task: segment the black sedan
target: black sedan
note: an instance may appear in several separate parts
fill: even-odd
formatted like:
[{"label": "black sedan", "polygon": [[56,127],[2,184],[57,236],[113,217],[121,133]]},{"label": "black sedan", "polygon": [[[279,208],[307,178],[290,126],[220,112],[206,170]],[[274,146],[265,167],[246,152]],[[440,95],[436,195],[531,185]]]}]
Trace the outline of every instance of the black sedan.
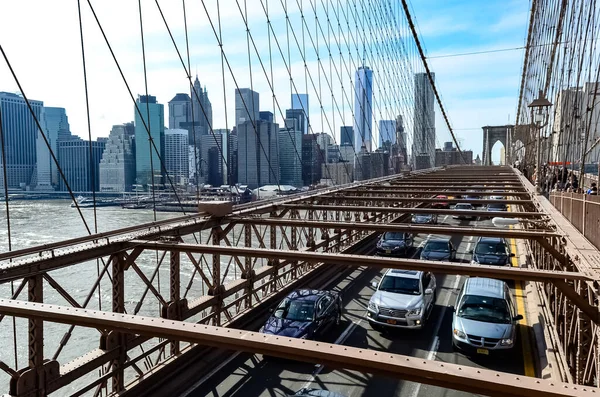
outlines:
[{"label": "black sedan", "polygon": [[429,239],[424,246],[421,252],[420,259],[424,260],[443,261],[454,261],[456,258],[456,250],[453,245],[451,241],[448,239],[435,238],[437,239]]},{"label": "black sedan", "polygon": [[506,204],[502,203],[492,203],[487,205],[487,211],[507,211],[507,207]]},{"label": "black sedan", "polygon": [[438,219],[437,214],[414,214],[412,217],[411,222],[417,224],[436,224]]},{"label": "black sedan", "polygon": [[341,300],[337,292],[316,290],[302,289],[291,293],[276,307],[262,329],[261,333],[305,339],[312,339],[320,335],[331,326],[340,323],[341,315]]},{"label": "black sedan", "polygon": [[386,232],[381,237],[376,246],[376,254],[382,256],[406,256],[413,245],[414,241],[412,234],[403,232]]}]

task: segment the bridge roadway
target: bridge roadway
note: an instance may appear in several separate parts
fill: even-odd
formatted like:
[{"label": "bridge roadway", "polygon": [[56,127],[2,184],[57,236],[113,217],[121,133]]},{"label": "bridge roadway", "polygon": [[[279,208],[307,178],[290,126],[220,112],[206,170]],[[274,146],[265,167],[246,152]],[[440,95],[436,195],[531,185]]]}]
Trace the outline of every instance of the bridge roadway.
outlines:
[{"label": "bridge roadway", "polygon": [[[366,348],[457,364],[461,364],[523,375],[533,373],[530,340],[518,338],[516,347],[505,358],[472,358],[452,351],[451,336],[452,309],[458,292],[466,277],[447,275],[437,275],[437,298],[435,308],[423,330],[395,330],[383,333],[373,330],[364,318],[367,304],[374,291],[371,283],[381,277],[382,272],[375,269],[360,268],[354,271],[351,275],[335,285],[309,285],[314,288],[329,288],[343,293],[343,320],[339,326],[329,331],[321,340],[361,348]],[[345,370],[335,370],[299,362],[265,359],[261,355],[235,354],[231,360],[216,365],[212,372],[200,378],[183,396],[190,397],[232,397],[287,396],[304,387],[332,390],[348,397],[369,396],[385,397],[400,396],[416,397],[421,396],[466,396],[472,394],[399,380],[386,378]],[[470,262],[469,250],[473,248],[476,238],[468,236],[454,236],[451,240],[457,249],[457,261]],[[447,215],[439,217],[439,222],[451,225],[493,227],[490,220],[458,221]],[[415,247],[409,256],[418,258],[423,244],[430,235],[418,235],[415,239]],[[520,310],[526,305],[523,294],[513,288]]]}]

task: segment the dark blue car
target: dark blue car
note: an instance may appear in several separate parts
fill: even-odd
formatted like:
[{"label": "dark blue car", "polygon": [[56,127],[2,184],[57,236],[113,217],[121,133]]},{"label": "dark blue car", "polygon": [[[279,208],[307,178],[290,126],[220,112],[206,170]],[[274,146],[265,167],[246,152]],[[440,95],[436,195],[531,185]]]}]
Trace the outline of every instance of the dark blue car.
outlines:
[{"label": "dark blue car", "polygon": [[261,331],[263,333],[305,339],[312,339],[321,334],[332,325],[340,323],[341,315],[341,300],[337,292],[316,290],[302,289],[291,293],[275,308]]}]

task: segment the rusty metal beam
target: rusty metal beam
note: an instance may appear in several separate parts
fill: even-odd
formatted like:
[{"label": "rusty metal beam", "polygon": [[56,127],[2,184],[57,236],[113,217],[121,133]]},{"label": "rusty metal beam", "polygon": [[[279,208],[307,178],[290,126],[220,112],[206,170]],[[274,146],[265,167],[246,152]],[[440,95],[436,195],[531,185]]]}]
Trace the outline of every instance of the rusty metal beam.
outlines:
[{"label": "rusty metal beam", "polygon": [[115,331],[177,340],[233,350],[262,354],[314,363],[321,363],[336,368],[343,368],[459,390],[494,396],[534,396],[547,397],[595,395],[595,388],[537,379],[471,367],[365,349],[263,334],[248,331],[145,317],[70,308],[65,307],[1,299],[0,304],[0,312],[18,317],[43,319],[47,321],[97,328],[101,327]]},{"label": "rusty metal beam", "polygon": [[153,250],[177,251],[210,254],[217,253],[230,256],[243,256],[248,255],[261,258],[319,263],[338,264],[350,266],[367,266],[379,268],[387,268],[429,271],[446,274],[459,274],[464,275],[551,283],[555,280],[574,280],[593,281],[590,277],[582,273],[557,271],[545,271],[526,268],[463,264],[452,262],[442,262],[402,258],[388,258],[384,257],[305,251],[280,250],[245,247],[224,247],[200,244],[201,245],[147,241],[136,241],[137,245]]},{"label": "rusty metal beam", "polygon": [[378,196],[369,196],[325,195],[318,198],[312,198],[312,201],[318,202],[320,198],[325,198],[329,200],[334,199],[339,201],[352,202],[378,201],[383,202],[421,202],[428,203],[447,202],[451,204],[464,203],[469,203],[477,205],[480,204],[485,204],[500,203],[517,205],[532,204],[532,200],[526,199],[507,200],[505,199],[501,200],[481,199],[442,199],[434,198],[412,197],[400,197]]},{"label": "rusty metal beam", "polygon": [[[407,207],[362,206],[324,205],[304,203],[305,204],[281,204],[272,206],[277,210],[285,208],[286,209],[309,210],[338,211],[380,212],[386,213],[430,214],[445,215],[453,215],[457,213],[457,210],[451,209],[447,209]],[[514,212],[474,210],[468,213],[474,216],[512,218],[531,218],[546,217],[545,213],[533,212]]]},{"label": "rusty metal beam", "polygon": [[563,280],[559,280],[553,284],[562,292],[583,312],[596,324],[600,324],[600,314],[598,306],[593,306],[583,297],[575,291],[575,289]]},{"label": "rusty metal beam", "polygon": [[[265,225],[289,226],[319,228],[363,230],[386,232],[394,232],[403,231],[418,234],[466,235],[471,236],[499,237],[523,239],[539,239],[553,237],[561,237],[556,233],[543,230],[533,230],[486,228],[463,227],[459,226],[426,225],[401,223],[387,224],[368,222],[347,222],[316,220],[298,220],[271,218],[253,218],[233,217],[232,220],[240,224]],[[464,214],[466,211],[458,212],[457,210],[456,214]]]},{"label": "rusty metal beam", "polygon": [[21,263],[16,263],[12,265],[0,268],[0,284],[13,280],[17,280],[34,275],[42,274],[51,270],[57,269],[84,262],[88,260],[110,255],[117,252],[124,250],[132,245],[120,242],[96,246],[84,250],[72,252],[68,251],[49,257],[38,258],[29,262]]},{"label": "rusty metal beam", "polygon": [[439,192],[439,194],[444,194],[443,189],[454,189],[458,190],[467,189],[476,189],[480,191],[488,191],[492,192],[496,190],[503,191],[511,190],[518,191],[526,191],[521,184],[516,184],[492,186],[481,186],[474,188],[463,183],[459,185],[452,183],[447,184],[443,183],[422,184],[414,184],[414,182],[410,184],[402,184],[398,183],[390,184],[379,184],[346,189],[345,191],[355,191],[377,189],[383,188],[387,189],[408,190],[433,190]]},{"label": "rusty metal beam", "polygon": [[[411,195],[419,194],[431,196],[432,192],[430,191],[422,191],[418,192],[414,190],[405,190],[387,189],[385,186],[377,189],[354,189],[350,190],[350,193],[355,194],[413,194]],[[486,196],[495,195],[491,192],[468,191],[467,189],[464,190],[446,190],[442,191],[438,190],[438,193],[448,196],[466,195],[473,196]],[[529,192],[503,192],[495,194],[498,195],[520,197],[530,197]]]}]

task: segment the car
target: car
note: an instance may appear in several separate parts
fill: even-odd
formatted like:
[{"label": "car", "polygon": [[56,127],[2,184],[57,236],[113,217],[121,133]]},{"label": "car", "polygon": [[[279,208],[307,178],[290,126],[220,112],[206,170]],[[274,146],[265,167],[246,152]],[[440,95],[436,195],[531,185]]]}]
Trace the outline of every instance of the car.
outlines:
[{"label": "car", "polygon": [[326,390],[308,388],[304,388],[289,396],[290,397],[296,396],[297,397],[346,397],[341,394]]},{"label": "car", "polygon": [[411,222],[417,224],[436,224],[438,219],[438,218],[437,214],[413,214],[412,217]]},{"label": "car", "polygon": [[301,289],[292,292],[284,299],[280,303],[277,307],[273,309],[270,316],[261,330],[262,333],[303,339],[313,339],[322,334],[330,327],[334,325],[340,325],[342,307],[340,295],[333,291],[329,291],[306,289]]},{"label": "car", "polygon": [[475,248],[471,251],[472,255],[472,260],[471,264],[480,264],[505,266],[511,264],[511,257],[516,256],[510,252],[509,246],[504,238],[496,237],[480,237],[475,244]]},{"label": "car", "polygon": [[470,203],[459,203],[455,205],[454,209],[460,211],[465,211],[464,213],[453,215],[453,218],[458,219],[475,219],[476,217],[468,213],[467,211],[471,211],[475,209],[474,208]]},{"label": "car", "polygon": [[[431,208],[446,209],[448,209],[450,206],[449,202],[434,202],[431,204]],[[438,199],[447,200],[448,198],[447,196],[443,195],[438,195],[434,198]]]},{"label": "car", "polygon": [[515,346],[517,324],[523,317],[517,313],[511,292],[508,286],[504,281],[487,278],[470,277],[464,284],[457,298],[452,321],[452,344],[454,349],[471,354],[488,356],[492,353],[505,352]]},{"label": "car", "polygon": [[506,204],[502,203],[490,203],[489,205],[488,203],[486,210],[489,211],[507,211],[507,207]]},{"label": "car", "polygon": [[401,232],[386,232],[382,234],[376,246],[376,255],[383,256],[406,256],[411,248],[413,247],[414,242],[414,238],[411,233]]},{"label": "car", "polygon": [[503,200],[506,198],[501,194],[498,193],[504,193],[503,191],[499,190],[495,190],[491,193],[497,193],[495,194],[490,196],[490,199],[495,200]]},{"label": "car", "polygon": [[443,261],[452,261],[456,259],[456,250],[453,245],[450,239],[437,238],[433,238],[428,240],[423,247],[421,252],[420,259],[424,260]]},{"label": "car", "polygon": [[382,330],[388,328],[398,328],[421,329],[432,311],[436,300],[436,280],[434,275],[429,272],[393,269],[387,270],[379,283],[373,282],[373,287],[377,289],[368,303],[367,314],[367,319],[373,329]]}]

